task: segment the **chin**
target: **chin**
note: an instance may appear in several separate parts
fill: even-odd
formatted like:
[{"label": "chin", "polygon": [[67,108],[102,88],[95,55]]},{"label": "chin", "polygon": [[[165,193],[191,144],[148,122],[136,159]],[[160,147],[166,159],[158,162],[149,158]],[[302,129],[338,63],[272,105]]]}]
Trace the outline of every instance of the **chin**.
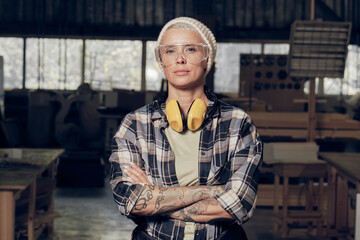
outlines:
[{"label": "chin", "polygon": [[194,89],[200,86],[203,86],[204,84],[204,80],[199,80],[195,81],[170,81],[169,84],[178,89],[183,89],[181,90],[190,89]]}]

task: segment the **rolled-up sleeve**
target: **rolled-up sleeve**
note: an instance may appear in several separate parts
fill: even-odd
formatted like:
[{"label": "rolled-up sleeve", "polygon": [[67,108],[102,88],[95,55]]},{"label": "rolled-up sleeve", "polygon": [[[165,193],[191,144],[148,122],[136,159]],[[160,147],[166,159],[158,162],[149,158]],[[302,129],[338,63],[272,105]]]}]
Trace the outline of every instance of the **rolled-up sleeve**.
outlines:
[{"label": "rolled-up sleeve", "polygon": [[117,205],[119,210],[123,215],[128,216],[133,208],[145,187],[144,185],[131,183],[130,179],[124,170],[124,167],[134,164],[140,165],[141,157],[140,153],[135,143],[136,139],[134,128],[134,123],[129,115],[124,118],[119,129],[113,138],[112,153],[109,159],[111,165],[110,176],[110,184],[112,189],[114,200]]},{"label": "rolled-up sleeve", "polygon": [[233,134],[233,137],[237,134],[235,148],[230,157],[232,174],[229,180],[226,184],[225,191],[215,197],[220,204],[228,213],[232,215],[239,224],[242,224],[248,220],[253,214],[255,208],[256,202],[258,183],[260,172],[260,168],[262,161],[262,143],[254,125],[249,116],[245,114],[245,116],[239,128],[236,129],[237,133]]}]

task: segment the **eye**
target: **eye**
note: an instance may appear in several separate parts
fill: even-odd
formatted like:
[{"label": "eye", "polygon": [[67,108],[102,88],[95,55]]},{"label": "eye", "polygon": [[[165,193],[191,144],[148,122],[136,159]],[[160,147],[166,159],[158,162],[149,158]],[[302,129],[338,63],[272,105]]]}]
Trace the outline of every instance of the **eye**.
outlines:
[{"label": "eye", "polygon": [[172,54],[176,53],[176,50],[175,49],[171,47],[166,47],[168,48],[164,48],[162,52],[164,53],[162,54]]},{"label": "eye", "polygon": [[167,54],[171,54],[175,52],[173,49],[169,49],[164,52]]},{"label": "eye", "polygon": [[194,53],[198,51],[198,47],[196,46],[189,46],[185,48],[185,52]]}]

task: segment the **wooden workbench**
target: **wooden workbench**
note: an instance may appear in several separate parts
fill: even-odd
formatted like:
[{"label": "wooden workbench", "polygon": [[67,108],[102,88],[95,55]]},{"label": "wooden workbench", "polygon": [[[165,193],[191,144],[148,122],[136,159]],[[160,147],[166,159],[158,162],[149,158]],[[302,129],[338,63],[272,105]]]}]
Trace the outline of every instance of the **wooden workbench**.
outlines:
[{"label": "wooden workbench", "polygon": [[[15,239],[15,213],[16,201],[25,189],[29,189],[28,201],[27,230],[28,239],[34,239],[38,237],[34,229],[35,216],[36,210],[36,199],[37,179],[46,176],[50,181],[54,181],[55,175],[55,160],[65,151],[62,149],[22,149],[22,156],[18,162],[24,161],[23,164],[2,161],[0,164],[0,239]],[[49,193],[51,199],[47,211],[50,214],[53,210],[53,193]],[[3,157],[9,154],[10,149],[0,149],[0,156]],[[49,223],[49,227],[52,228],[52,223]]]},{"label": "wooden workbench", "polygon": [[[285,239],[288,234],[288,223],[296,221],[316,222],[317,230],[317,236],[321,238],[322,232],[322,226],[324,221],[323,212],[324,179],[326,176],[326,165],[323,161],[315,160],[313,162],[297,163],[282,161],[279,163],[273,165],[272,169],[274,173],[274,178],[275,182],[274,187],[274,214],[275,218],[274,225],[274,232],[278,232],[279,222],[282,228],[281,235]],[[306,179],[307,184],[306,191],[306,206],[305,211],[289,211],[288,208],[289,178],[299,178]],[[313,211],[314,201],[313,197],[314,193],[313,181],[314,177],[319,179],[316,207],[317,205],[317,211]],[[283,179],[283,189],[281,194],[279,194],[280,178],[281,176]],[[279,210],[279,198],[282,198],[282,211]],[[310,230],[312,225],[308,225]]]},{"label": "wooden workbench", "polygon": [[[328,225],[327,228],[329,236],[337,236],[345,234],[354,235],[356,240],[360,240],[360,232],[358,232],[360,227],[360,210],[358,209],[360,192],[360,153],[348,153],[325,152],[319,153],[319,157],[328,163],[329,168],[328,171],[328,180],[330,189],[328,199],[329,197],[329,204],[327,216]],[[348,182],[352,182],[356,187],[357,200],[356,207],[356,216],[349,216],[348,201]],[[353,224],[349,224],[350,220],[349,218],[355,218]],[[353,231],[356,226],[355,233]]]}]

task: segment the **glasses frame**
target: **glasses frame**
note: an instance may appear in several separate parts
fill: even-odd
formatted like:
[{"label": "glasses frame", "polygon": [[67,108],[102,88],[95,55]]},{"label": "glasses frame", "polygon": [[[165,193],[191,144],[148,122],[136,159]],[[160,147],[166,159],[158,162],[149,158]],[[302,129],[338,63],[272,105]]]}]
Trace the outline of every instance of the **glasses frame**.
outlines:
[{"label": "glasses frame", "polygon": [[[155,49],[155,53],[156,61],[162,66],[170,66],[174,64],[166,65],[161,62],[161,56],[160,49],[161,47],[174,46],[189,46],[193,45],[200,46],[204,47],[205,52],[205,56],[199,61],[199,63],[207,59],[208,59],[209,55],[209,48],[207,44],[201,43],[188,43],[182,44],[178,43],[180,44],[176,44],[158,45]],[[186,60],[188,59],[182,53],[182,55]],[[176,61],[175,62],[176,64]]]}]

